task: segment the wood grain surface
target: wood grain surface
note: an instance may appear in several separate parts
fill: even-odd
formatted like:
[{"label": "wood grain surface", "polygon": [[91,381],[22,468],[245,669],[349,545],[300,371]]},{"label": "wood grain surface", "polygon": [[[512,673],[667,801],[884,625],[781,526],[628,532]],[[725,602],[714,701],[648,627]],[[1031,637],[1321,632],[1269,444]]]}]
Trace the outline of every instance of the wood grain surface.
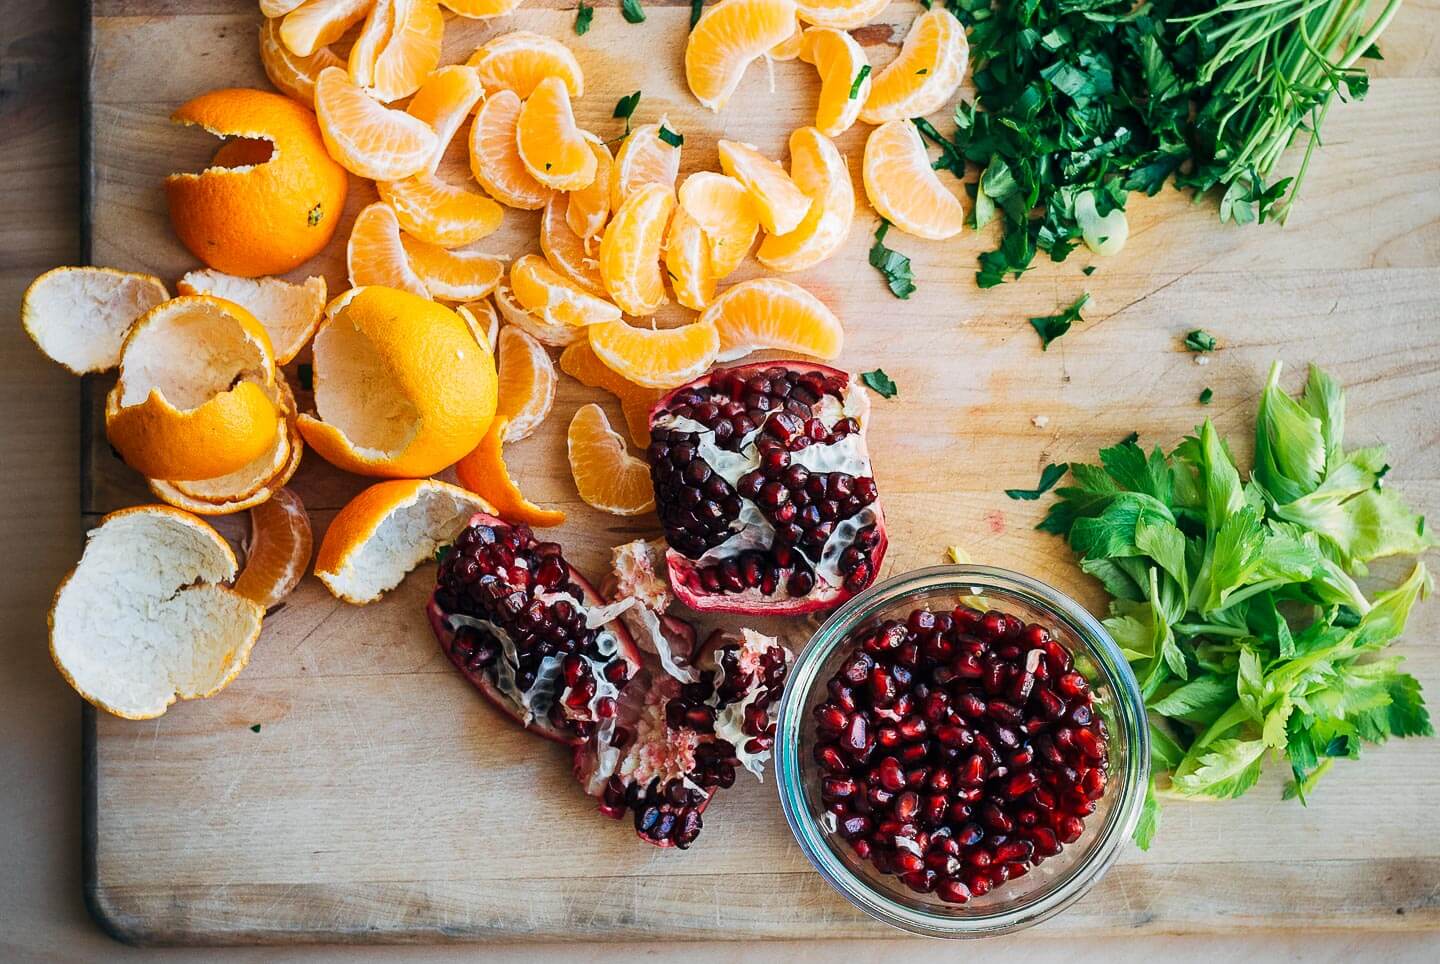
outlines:
[{"label": "wood grain surface", "polygon": [[[269,619],[248,670],[219,698],[178,705],[151,723],[92,718],[87,896],[112,932],[138,942],[662,938],[881,936],[886,933],[826,888],[789,838],[771,781],[742,783],[715,802],[698,845],[686,853],[656,851],[597,814],[569,777],[567,755],[504,722],[447,666],[420,612],[434,572],[425,566],[382,602],[360,609],[336,602],[311,578]],[[1022,282],[979,292],[971,276],[989,235],[930,244],[892,233],[890,243],[913,258],[919,290],[907,303],[894,300],[864,260],[876,218],[864,202],[845,250],[796,279],[824,298],[846,322],[845,367],[884,367],[901,387],[899,399],[876,403],[870,443],[891,529],[886,575],[938,562],[946,544],[962,544],[976,561],[1030,572],[1098,608],[1102,600],[1055,540],[1031,530],[1045,504],[1009,502],[1000,490],[1031,485],[1045,462],[1079,459],[1137,429],[1143,443],[1169,445],[1209,414],[1246,460],[1255,400],[1271,359],[1286,359],[1294,386],[1308,361],[1325,365],[1350,389],[1350,440],[1391,443],[1394,484],[1431,515],[1440,512],[1440,328],[1440,49],[1434,0],[1408,4],[1388,33],[1367,101],[1333,110],[1303,198],[1287,227],[1220,227],[1212,208],[1172,192],[1131,203],[1131,242],[1086,279],[1079,254],[1064,265],[1039,264]],[[1149,854],[1130,850],[1091,895],[1042,929],[1050,932],[1213,931],[1247,927],[1438,927],[1440,742],[1400,741],[1334,769],[1307,809],[1281,800],[1275,775],[1237,803],[1167,805],[1162,833]],[[165,122],[177,104],[215,86],[267,86],[254,46],[259,17],[251,0],[96,0],[90,57],[92,261],[176,278],[195,264],[169,231],[160,180],[171,170],[200,168],[215,149],[213,138]],[[753,67],[726,113],[705,113],[678,79],[689,7],[647,5],[648,22],[632,27],[607,5],[583,39],[572,34],[573,8],[539,2],[490,24],[447,18],[446,61],[460,60],[490,35],[525,27],[566,39],[586,69],[587,93],[575,106],[579,123],[609,138],[621,132],[610,114],[619,95],[643,90],[637,123],[666,115],[685,136],[683,171],[717,167],[714,140],[739,137],[781,157],[788,132],[812,119],[814,70],[798,62]],[[580,569],[598,572],[612,544],[657,531],[654,518],[616,519],[580,504],[565,464],[563,434],[571,412],[597,394],[563,377],[555,411],[537,436],[506,451],[527,495],[571,513],[556,535]],[[83,505],[91,515],[151,499],[142,481],[111,455],[97,419],[104,378],[89,381]],[[308,455],[293,485],[312,510],[318,531],[363,483]],[[1402,652],[1430,692],[1440,692],[1439,608],[1421,607]],[[1049,312],[1090,290],[1086,321],[1043,354],[1025,317]],[[918,5],[898,2],[859,36],[877,65],[891,57]],[[508,211],[503,229],[475,247],[511,257],[535,248],[536,217]],[[321,272],[340,291],[348,218],[375,195],[357,180],[336,242],[300,274]],[[1203,325],[1224,343],[1204,367],[1179,345],[1184,331]],[[858,185],[863,128],[840,139]],[[463,147],[446,161],[453,177],[464,176]],[[238,516],[220,523],[237,540],[247,524]],[[1216,393],[1209,409],[1195,401],[1204,386]],[[809,626],[784,627],[798,646]]]}]

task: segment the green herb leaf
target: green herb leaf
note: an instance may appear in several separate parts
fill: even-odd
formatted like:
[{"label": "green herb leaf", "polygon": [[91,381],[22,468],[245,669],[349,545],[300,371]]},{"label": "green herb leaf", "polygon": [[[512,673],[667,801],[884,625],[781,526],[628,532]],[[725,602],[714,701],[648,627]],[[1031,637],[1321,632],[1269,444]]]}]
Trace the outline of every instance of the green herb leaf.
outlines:
[{"label": "green herb leaf", "polygon": [[435,563],[442,563],[450,554],[453,550],[453,545],[449,544],[442,544],[435,549],[434,556]]},{"label": "green herb leaf", "polygon": [[1091,264],[1093,265],[1088,265],[1082,268],[1082,272],[1085,276],[1089,276],[1093,275],[1097,267],[1098,266]]},{"label": "green herb leaf", "polygon": [[1050,343],[1066,334],[1075,322],[1084,321],[1080,313],[1092,296],[1086,291],[1071,305],[1058,314],[1029,318],[1030,323],[1040,337],[1043,350],[1047,350]]},{"label": "green herb leaf", "polygon": [[313,365],[310,363],[299,363],[296,368],[297,378],[300,388],[304,391],[313,391]]},{"label": "green herb leaf", "polygon": [[689,28],[693,31],[694,28],[698,23],[703,13],[703,8],[704,0],[691,0],[689,24]]},{"label": "green herb leaf", "polygon": [[612,114],[613,118],[626,119],[628,131],[628,123],[640,101],[642,92],[639,90],[619,98]]},{"label": "green herb leaf", "polygon": [[629,23],[636,24],[644,22],[647,19],[639,0],[621,0],[622,17]]},{"label": "green herb leaf", "polygon": [[258,723],[250,726],[249,728],[252,732],[257,733],[261,732],[262,725]]},{"label": "green herb leaf", "polygon": [[581,1],[577,6],[576,16],[574,24],[574,30],[577,35],[584,35],[590,28],[594,14],[594,7]]},{"label": "green herb leaf", "polygon": [[863,383],[882,397],[888,399],[894,397],[898,394],[898,388],[893,380],[880,368],[872,371],[864,372],[860,376]]},{"label": "green herb leaf", "polygon": [[684,139],[682,135],[670,130],[666,125],[661,124],[658,133],[658,138],[665,143],[673,147],[680,147],[683,143]]},{"label": "green herb leaf", "polygon": [[891,291],[897,298],[906,299],[916,290],[912,274],[910,258],[885,246],[883,242],[890,226],[889,221],[882,220],[876,230],[874,242],[869,252],[869,263],[881,273]]},{"label": "green herb leaf", "polygon": [[1214,351],[1217,347],[1218,343],[1215,337],[1202,329],[1196,329],[1188,333],[1184,340],[1184,345],[1189,351],[1199,353],[1206,353]]},{"label": "green herb leaf", "polygon": [[1005,489],[1005,496],[1015,500],[1033,501],[1039,499],[1041,495],[1050,490],[1065,474],[1070,466],[1064,463],[1049,463],[1043,469],[1037,487],[1029,490],[1017,489]]},{"label": "green herb leaf", "polygon": [[1213,397],[1213,390],[1207,386],[1200,393],[1198,397],[1199,404],[1208,405],[1211,401]]},{"label": "green herb leaf", "polygon": [[868,64],[863,64],[855,76],[850,87],[848,99],[853,101],[858,98],[861,88],[865,80],[871,74],[871,66]]}]

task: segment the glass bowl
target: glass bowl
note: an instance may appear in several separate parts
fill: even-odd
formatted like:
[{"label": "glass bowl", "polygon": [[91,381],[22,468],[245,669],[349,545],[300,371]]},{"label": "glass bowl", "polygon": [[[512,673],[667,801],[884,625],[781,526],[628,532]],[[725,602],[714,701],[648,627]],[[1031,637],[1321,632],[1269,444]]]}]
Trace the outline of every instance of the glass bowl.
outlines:
[{"label": "glass bowl", "polygon": [[[1149,763],[1148,732],[1141,693],[1127,662],[1100,622],[1064,594],[1030,577],[998,568],[966,565],[932,567],[893,577],[845,603],[829,617],[799,656],[790,675],[777,724],[776,770],[783,811],[798,843],[819,874],[854,905],[879,920],[920,935],[951,938],[995,935],[1022,929],[1050,917],[1080,898],[1106,871],[1137,824],[1148,781]],[[1028,873],[962,905],[908,889],[897,877],[878,873],[870,862],[857,857],[840,834],[821,825],[826,813],[819,792],[821,769],[812,757],[816,738],[813,708],[828,698],[826,685],[852,650],[860,631],[886,619],[905,620],[913,609],[926,607],[945,612],[962,602],[975,606],[976,597],[986,606],[1047,627],[1073,654],[1076,669],[1089,680],[1096,714],[1108,729],[1109,782],[1081,837]]]}]

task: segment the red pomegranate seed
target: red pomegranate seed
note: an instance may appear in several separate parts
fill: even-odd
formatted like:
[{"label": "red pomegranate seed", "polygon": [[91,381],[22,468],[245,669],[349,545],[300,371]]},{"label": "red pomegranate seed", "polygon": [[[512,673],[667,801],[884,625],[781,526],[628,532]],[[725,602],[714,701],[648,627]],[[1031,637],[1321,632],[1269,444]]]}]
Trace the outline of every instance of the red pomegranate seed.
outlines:
[{"label": "red pomegranate seed", "polygon": [[947,902],[961,904],[965,903],[971,898],[971,892],[964,882],[952,878],[942,880],[937,884],[936,893],[941,899]]}]

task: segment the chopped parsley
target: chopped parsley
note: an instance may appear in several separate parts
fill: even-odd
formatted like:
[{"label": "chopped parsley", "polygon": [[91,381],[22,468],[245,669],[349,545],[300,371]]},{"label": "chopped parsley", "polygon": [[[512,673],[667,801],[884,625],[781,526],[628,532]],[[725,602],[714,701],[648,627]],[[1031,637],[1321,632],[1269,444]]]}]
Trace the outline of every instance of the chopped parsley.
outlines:
[{"label": "chopped parsley", "polygon": [[875,240],[869,252],[869,263],[881,273],[893,295],[901,299],[907,299],[916,290],[909,258],[887,247],[883,242],[890,227],[889,222],[882,219],[875,233]]},{"label": "chopped parsley", "polygon": [[871,65],[865,64],[859,69],[852,82],[849,92],[848,100],[855,100],[859,97],[860,90],[865,80],[871,74]]},{"label": "chopped parsley", "polygon": [[1072,305],[1057,314],[1029,318],[1030,323],[1040,337],[1043,350],[1048,350],[1049,344],[1067,333],[1075,322],[1084,321],[1080,313],[1092,297],[1086,291]]},{"label": "chopped parsley", "polygon": [[632,93],[619,98],[613,112],[612,117],[625,120],[625,127],[624,136],[628,136],[631,130],[631,118],[641,99],[642,92],[637,90]]},{"label": "chopped parsley", "polygon": [[1217,347],[1218,343],[1215,337],[1202,329],[1197,329],[1188,333],[1184,340],[1184,345],[1189,351],[1199,353],[1213,352]]},{"label": "chopped parsley", "polygon": [[440,563],[444,561],[453,550],[452,544],[442,544],[435,549],[434,556],[434,561]]},{"label": "chopped parsley", "polygon": [[594,14],[594,8],[581,0],[577,7],[576,16],[574,24],[574,30],[577,35],[584,35],[590,28]]},{"label": "chopped parsley", "polygon": [[703,15],[703,6],[704,0],[691,0],[689,26],[692,31]]},{"label": "chopped parsley", "polygon": [[898,395],[898,388],[896,384],[883,370],[878,368],[861,374],[861,381],[870,389],[886,399],[892,398]]},{"label": "chopped parsley", "polygon": [[661,124],[657,135],[664,143],[677,148],[681,146],[684,140],[683,135],[670,130],[666,125]]},{"label": "chopped parsley", "polygon": [[623,18],[629,23],[634,24],[638,24],[646,21],[646,16],[640,4],[639,0],[622,0],[621,6]]},{"label": "chopped parsley", "polygon": [[249,728],[252,732],[257,733],[261,732],[262,724],[257,723],[250,726]]},{"label": "chopped parsley", "polygon": [[1211,401],[1213,397],[1213,390],[1207,386],[1201,392],[1198,397],[1199,404],[1208,405]]},{"label": "chopped parsley", "polygon": [[297,366],[297,379],[302,390],[307,391],[313,391],[313,365],[309,363],[302,363]]},{"label": "chopped parsley", "polygon": [[1051,463],[1046,465],[1042,471],[1037,487],[1029,490],[1019,489],[1005,489],[1005,495],[1013,500],[1034,501],[1049,490],[1065,475],[1069,468],[1067,463]]},{"label": "chopped parsley", "polygon": [[1097,266],[1093,264],[1082,267],[1082,272],[1086,277],[1093,275],[1097,268]]}]

